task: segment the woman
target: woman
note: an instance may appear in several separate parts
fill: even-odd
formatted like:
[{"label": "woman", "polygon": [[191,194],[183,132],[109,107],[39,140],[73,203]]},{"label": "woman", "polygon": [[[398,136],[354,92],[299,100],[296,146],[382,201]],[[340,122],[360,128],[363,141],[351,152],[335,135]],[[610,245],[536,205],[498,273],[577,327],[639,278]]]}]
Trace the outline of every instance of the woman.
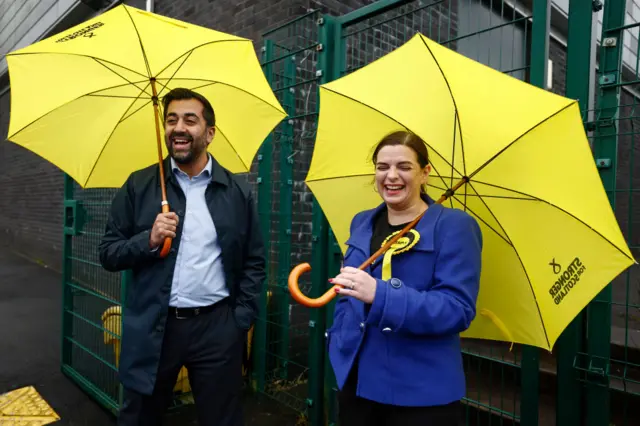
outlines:
[{"label": "woman", "polygon": [[[437,426],[458,425],[461,418],[460,400],[466,394],[459,333],[468,328],[476,313],[475,305],[479,286],[481,263],[482,235],[476,220],[463,210],[445,208],[426,195],[425,187],[431,170],[426,145],[418,136],[407,132],[395,132],[382,139],[375,148],[372,160],[375,166],[375,185],[384,202],[377,208],[357,214],[351,223],[351,233],[341,273],[329,282],[340,285],[332,326],[327,332],[329,356],[340,389],[339,398],[340,423],[344,426],[368,425]],[[390,235],[401,229],[425,210],[424,215],[410,233],[394,245],[394,249],[378,259],[363,272],[356,268],[379,249]]]}]

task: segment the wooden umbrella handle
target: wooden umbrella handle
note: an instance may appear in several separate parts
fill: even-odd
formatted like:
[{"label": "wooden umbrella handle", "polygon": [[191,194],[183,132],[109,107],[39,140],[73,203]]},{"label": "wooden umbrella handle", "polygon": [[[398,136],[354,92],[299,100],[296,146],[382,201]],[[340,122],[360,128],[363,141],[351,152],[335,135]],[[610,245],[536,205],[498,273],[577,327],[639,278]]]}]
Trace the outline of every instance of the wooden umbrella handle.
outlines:
[{"label": "wooden umbrella handle", "polygon": [[[154,109],[154,113],[156,136],[158,158],[159,170],[159,175],[162,198],[162,212],[166,213],[170,212],[170,207],[167,198],[164,174],[161,139],[158,100],[158,96],[156,86],[156,79],[151,77],[150,82],[152,90],[153,96],[152,100]],[[159,254],[160,258],[164,258],[169,254],[172,243],[172,238],[165,238],[162,248]]]}]

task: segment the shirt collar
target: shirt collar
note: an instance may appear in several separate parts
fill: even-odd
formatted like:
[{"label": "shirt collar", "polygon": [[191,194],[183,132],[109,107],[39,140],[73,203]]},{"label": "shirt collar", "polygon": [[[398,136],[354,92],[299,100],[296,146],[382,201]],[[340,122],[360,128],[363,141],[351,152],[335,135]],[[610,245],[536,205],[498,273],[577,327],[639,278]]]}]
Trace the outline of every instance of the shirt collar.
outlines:
[{"label": "shirt collar", "polygon": [[[195,178],[199,177],[204,174],[206,178],[210,178],[212,174],[212,169],[213,167],[211,154],[207,153],[207,157],[208,159],[207,163],[201,173],[193,177]],[[170,161],[171,167],[173,172],[177,174],[186,175],[178,166],[175,160],[170,156]]]}]

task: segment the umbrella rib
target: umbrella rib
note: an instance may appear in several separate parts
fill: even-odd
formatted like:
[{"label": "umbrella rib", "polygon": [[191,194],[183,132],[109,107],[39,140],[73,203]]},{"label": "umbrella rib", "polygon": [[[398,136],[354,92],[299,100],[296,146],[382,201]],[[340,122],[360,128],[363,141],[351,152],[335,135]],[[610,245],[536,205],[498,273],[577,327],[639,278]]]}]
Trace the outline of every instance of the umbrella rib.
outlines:
[{"label": "umbrella rib", "polygon": [[114,95],[91,94],[88,94],[84,96],[86,96],[90,97],[105,98],[113,98],[128,99],[132,99],[136,100],[140,97],[136,96]]},{"label": "umbrella rib", "polygon": [[[87,93],[81,96],[106,96],[104,97],[110,96],[114,96],[112,95],[100,95],[99,93],[118,88],[129,86],[130,84],[126,83],[128,84],[121,84],[104,88],[91,92]],[[140,83],[149,82],[146,79],[141,81],[135,82],[137,83],[135,84]],[[139,89],[137,85],[133,84],[135,85],[133,86]]]},{"label": "umbrella rib", "polygon": [[[354,102],[362,105],[388,118],[399,125],[410,131],[414,133],[410,128],[402,123],[396,119],[383,112],[378,109],[364,103],[347,95],[337,92],[325,86],[322,86],[322,89],[330,92],[350,100]],[[451,167],[453,171],[463,176],[454,166],[454,165],[450,163],[436,150],[427,142],[425,140],[425,143],[429,149],[430,149],[444,161],[447,165]]]},{"label": "umbrella rib", "polygon": [[[522,269],[528,282],[539,316],[547,345],[549,347],[550,345],[545,324],[535,292],[528,273],[520,255],[517,249],[513,243],[507,232],[493,213],[490,207],[486,203],[470,182],[467,182],[482,202],[486,208],[491,214],[504,233],[504,237],[478,215],[470,208],[465,203],[465,208],[469,210],[472,214],[482,222],[490,229],[494,232],[513,248],[515,254],[518,258]],[[461,201],[454,195],[455,199]]]},{"label": "umbrella rib", "polygon": [[195,50],[202,47],[213,44],[217,43],[228,42],[250,42],[250,40],[244,39],[234,39],[232,40],[218,40],[210,41],[194,47],[186,51],[177,57],[172,61],[166,65],[163,69],[159,71],[157,75],[161,75],[165,71],[174,63],[184,56],[188,54],[190,55]]},{"label": "umbrella rib", "polygon": [[122,65],[100,58],[91,55],[75,53],[63,52],[26,52],[24,53],[14,53],[6,55],[8,56],[16,56],[39,55],[51,54],[54,55],[61,55],[76,56],[83,57],[96,60],[96,61],[110,64],[126,70],[138,75],[146,79],[150,77],[139,72]]},{"label": "umbrella rib", "polygon": [[518,251],[507,232],[502,226],[493,213],[491,209],[484,201],[481,195],[472,187],[473,191],[475,192],[500,227],[504,233],[505,237],[501,235],[469,208],[469,211],[474,214],[474,216],[480,220],[512,247],[519,261],[528,283],[538,312],[545,338],[548,348],[550,345],[545,324],[535,292],[530,278],[526,268]]},{"label": "umbrella rib", "polygon": [[[179,78],[176,80],[185,81],[195,81],[206,82],[208,83],[194,88],[194,90],[200,88],[205,87],[211,85],[218,84],[226,86],[235,89],[263,102],[273,108],[278,112],[282,112],[282,111],[263,99],[248,91],[239,87],[225,82],[213,80],[209,80],[200,78]],[[156,82],[160,82],[162,80],[169,80],[166,78],[156,78]]]},{"label": "umbrella rib", "polygon": [[[134,99],[131,103],[128,108],[124,112],[122,117],[114,127],[109,135],[106,139],[100,152],[95,161],[93,166],[86,179],[83,186],[85,186],[90,179],[95,170],[95,169],[111,138],[117,129],[119,124],[121,123],[122,118],[128,112],[131,107],[138,99]],[[143,94],[142,90],[140,93]]]},{"label": "umbrella rib", "polygon": [[491,209],[480,194],[473,185],[471,181],[470,180],[467,184],[472,190],[480,200],[487,210],[488,210],[495,221],[500,227],[500,228],[504,234],[508,242],[511,246],[515,246],[514,245],[512,241],[509,237],[506,231]]},{"label": "umbrella rib", "polygon": [[[547,342],[547,347],[551,347],[549,340],[545,324],[535,292],[530,278],[526,268],[518,251],[514,244],[512,245],[514,252],[518,259],[521,265],[522,270],[525,276],[530,287],[531,292],[536,305],[546,342]],[[505,235],[510,239],[505,230]]]},{"label": "umbrella rib", "polygon": [[[113,69],[109,67],[97,58],[93,58],[94,60],[107,69],[116,75],[124,80],[129,84],[135,87],[140,90],[144,91],[145,90],[137,86],[137,84],[131,81],[120,74]],[[151,95],[147,93],[150,97],[151,97]]]},{"label": "umbrella rib", "polygon": [[510,143],[489,159],[472,173],[469,177],[471,178],[476,175],[498,157],[511,147],[517,142],[521,140],[528,134],[544,123],[553,118],[567,109],[577,103],[577,101],[573,101],[553,114],[550,115],[533,126]]},{"label": "umbrella rib", "polygon": [[166,82],[158,93],[159,98],[162,92],[171,82],[171,81],[186,62],[193,52],[193,50],[186,55],[184,59],[180,65],[177,68],[173,74]]},{"label": "umbrella rib", "polygon": [[[454,195],[452,198],[455,198],[455,200],[464,205],[465,209],[474,215],[477,219],[483,223],[490,229],[508,245],[513,247],[513,244],[508,237],[505,231],[505,235],[501,235],[497,230],[483,219],[472,209],[461,201],[460,198]],[[496,221],[500,226],[500,224],[496,219]],[[491,215],[495,218],[493,214]],[[502,229],[502,226],[499,227]]]},{"label": "umbrella rib", "polygon": [[220,127],[216,126],[216,130],[229,142],[229,145],[238,158],[247,169],[249,169],[251,165],[247,165],[239,154],[236,149],[224,133]]},{"label": "umbrella rib", "polygon": [[139,32],[134,20],[133,19],[130,12],[129,12],[128,8],[125,7],[124,9],[130,19],[139,41],[142,54],[147,70],[147,74],[149,74],[145,77],[151,78],[152,77],[150,68],[148,60],[144,46]]},{"label": "umbrella rib", "polygon": [[[165,66],[157,75],[160,75],[181,58],[186,55],[187,57],[183,63],[180,67],[182,66],[194,51],[200,48],[213,44],[227,42],[250,42],[250,40],[244,39],[234,39],[232,40],[218,40],[207,42],[192,48],[182,54]],[[247,91],[236,86],[230,84],[219,82],[220,83],[235,88],[244,92],[269,105],[273,108],[279,112],[281,112],[281,110],[267,101],[254,94]],[[179,80],[197,80],[210,81],[214,82],[213,80],[180,78]],[[173,79],[177,71],[173,75],[169,80]]]},{"label": "umbrella rib", "polygon": [[[462,157],[463,169],[464,173],[463,176],[467,176],[465,155],[463,138],[462,127],[455,97],[454,96],[451,87],[447,78],[444,72],[435,56],[430,48],[424,39],[424,36],[421,35],[420,38],[432,57],[438,68],[447,87],[451,97],[454,106],[455,114],[456,121],[460,136],[461,153]],[[455,125],[454,127],[454,137],[453,141],[454,151],[455,152],[456,139],[455,136]]]},{"label": "umbrella rib", "polygon": [[124,114],[118,122],[118,124],[122,124],[125,121],[130,118],[145,107],[153,101],[149,100],[134,111],[129,114],[130,110],[133,105],[139,98],[136,98],[132,103],[127,109]]},{"label": "umbrella rib", "polygon": [[[53,109],[48,111],[27,124],[17,131],[11,135],[7,135],[7,140],[13,138],[37,122],[42,119],[55,112],[61,108],[66,106],[78,100],[88,96],[97,97],[95,93],[114,88],[123,87],[127,85],[119,85],[104,89],[93,92],[87,94],[83,94],[60,105]],[[133,100],[139,99],[139,96]]]},{"label": "umbrella rib", "polygon": [[[180,78],[176,80],[193,81],[199,81],[206,82],[210,83],[199,87],[205,87],[208,85],[218,84],[226,86],[240,91],[254,98],[259,100],[279,112],[283,112],[275,106],[256,95],[246,90],[232,84],[227,83],[222,81],[210,80],[198,78]],[[165,79],[158,79],[155,81],[163,80]]]},{"label": "umbrella rib", "polygon": [[[535,201],[537,200],[527,197],[506,196],[496,195],[490,195],[475,193],[477,194],[472,194],[466,193],[466,197],[480,197],[490,199],[507,199],[512,200],[531,201]],[[428,186],[439,190],[446,191],[446,189],[432,184],[428,184]],[[479,183],[483,183],[475,180],[472,182]],[[475,186],[474,189],[475,191]]]},{"label": "umbrella rib", "polygon": [[532,195],[497,185],[491,184],[485,182],[481,182],[476,180],[475,182],[503,190],[508,191],[522,195],[526,197],[530,197],[525,201],[536,201],[541,202],[553,207],[571,217],[593,231],[596,234],[616,249],[622,254],[629,259],[635,262],[635,259],[629,256],[622,250],[607,238],[598,231],[586,223],[582,220],[566,210],[560,207],[555,204]]}]

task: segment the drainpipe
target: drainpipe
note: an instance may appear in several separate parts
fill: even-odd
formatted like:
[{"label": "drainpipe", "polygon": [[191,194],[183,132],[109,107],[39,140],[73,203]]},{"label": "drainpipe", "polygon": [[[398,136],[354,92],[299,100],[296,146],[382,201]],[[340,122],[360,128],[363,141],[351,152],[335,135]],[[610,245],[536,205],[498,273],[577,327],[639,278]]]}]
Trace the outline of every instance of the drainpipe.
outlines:
[{"label": "drainpipe", "polygon": [[146,0],[146,11],[150,12],[154,12],[154,0]]}]

